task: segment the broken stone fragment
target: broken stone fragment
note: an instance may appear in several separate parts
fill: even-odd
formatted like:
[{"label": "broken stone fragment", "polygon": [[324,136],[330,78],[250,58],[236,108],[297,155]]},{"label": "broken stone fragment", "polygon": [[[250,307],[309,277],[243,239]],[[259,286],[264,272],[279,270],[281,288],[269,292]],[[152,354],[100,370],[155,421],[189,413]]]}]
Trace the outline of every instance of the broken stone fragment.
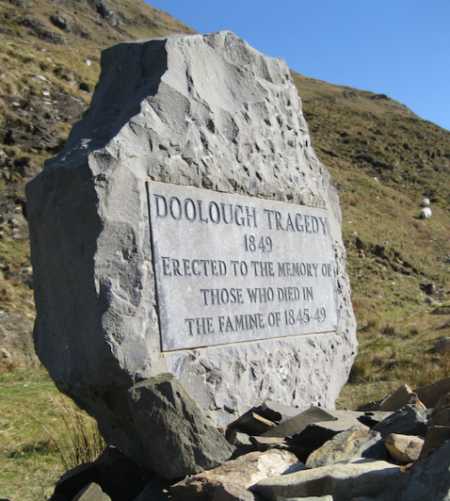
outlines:
[{"label": "broken stone fragment", "polygon": [[405,405],[411,402],[417,395],[413,391],[407,384],[403,384],[396,390],[392,393],[385,397],[380,403],[378,407],[379,411],[395,411],[399,409]]},{"label": "broken stone fragment", "polygon": [[[138,450],[134,450],[134,455],[139,456],[139,462],[165,479],[176,479],[208,469],[216,467],[225,461],[232,455],[233,447],[228,443],[223,435],[214,427],[172,374],[162,374],[137,384],[129,390],[129,397],[130,405],[133,409],[133,426],[129,429],[136,432],[140,438],[142,445]],[[136,443],[133,439],[130,444],[130,449]]]},{"label": "broken stone fragment", "polygon": [[99,485],[95,483],[91,483],[81,491],[76,497],[71,500],[74,501],[111,501],[111,498],[105,493],[103,491]]},{"label": "broken stone fragment", "polygon": [[407,464],[418,460],[423,447],[424,441],[422,438],[416,436],[400,435],[402,434],[391,433],[384,438],[384,443],[389,453],[396,463]]},{"label": "broken stone fragment", "polygon": [[231,434],[235,431],[243,432],[249,435],[262,435],[269,430],[275,427],[276,423],[272,421],[268,418],[260,414],[253,409],[252,409],[247,412],[241,416],[235,421],[228,426],[227,435]]},{"label": "broken stone fragment", "polygon": [[450,441],[448,441],[426,459],[422,461],[417,462],[409,472],[407,479],[401,492],[394,501],[422,501],[426,500],[435,501],[448,501],[450,498]]},{"label": "broken stone fragment", "polygon": [[73,469],[66,472],[57,482],[51,501],[60,501],[71,500],[81,491],[87,486],[92,483],[98,484],[104,492],[114,499],[119,499],[122,501],[132,501],[141,491],[149,480],[148,472],[143,471],[136,463],[125,456],[116,447],[108,446],[94,462],[83,464]]},{"label": "broken stone fragment", "polygon": [[360,422],[360,418],[363,414],[359,412],[349,411],[327,411],[328,415],[334,420],[320,421],[307,425],[301,432],[291,437],[289,443],[300,459],[304,460],[308,457],[310,453],[319,448],[325,443],[336,435],[353,427],[364,429],[369,428]]},{"label": "broken stone fragment", "polygon": [[348,501],[354,497],[361,496],[374,496],[378,494],[384,489],[396,483],[400,477],[401,473],[400,467],[384,461],[375,461],[368,460],[354,463],[329,465],[263,480],[251,488],[251,490],[262,495],[266,499],[270,501],[277,501],[285,498],[289,499],[297,497],[332,495],[334,501]]},{"label": "broken stone fragment", "polygon": [[219,484],[218,484],[214,490],[214,493],[211,501],[256,501],[256,497],[255,494],[241,486],[230,483],[224,482]]},{"label": "broken stone fragment", "polygon": [[276,426],[269,429],[264,433],[265,436],[274,437],[288,437],[300,433],[309,425],[313,423],[329,421],[336,421],[337,418],[329,412],[318,407],[312,406],[312,407],[289,418]]},{"label": "broken stone fragment", "polygon": [[253,436],[249,436],[251,444],[255,447],[255,449],[259,451],[263,451],[271,449],[281,449],[288,450],[289,446],[285,439],[281,437],[275,437]]},{"label": "broken stone fragment", "polygon": [[408,404],[392,414],[375,426],[373,429],[380,432],[384,436],[393,433],[408,435],[415,435],[424,436],[426,432],[428,419],[427,411],[421,406],[419,406]]},{"label": "broken stone fragment", "polygon": [[321,447],[310,454],[305,465],[310,468],[334,464],[340,462],[347,462],[361,458],[386,459],[386,454],[381,435],[374,431],[369,430],[359,425],[338,434],[330,440],[324,443]]},{"label": "broken stone fragment", "polygon": [[430,419],[430,423],[425,438],[425,442],[422,451],[421,457],[426,457],[434,450],[440,447],[445,441],[450,439],[450,393],[442,396],[433,410]]},{"label": "broken stone fragment", "polygon": [[293,467],[298,464],[298,459],[293,453],[282,450],[271,450],[264,452],[252,452],[233,460],[231,460],[218,467],[187,478],[171,487],[171,492],[177,501],[187,501],[194,500],[211,501],[220,486],[231,484],[245,489],[265,478],[281,475]]},{"label": "broken stone fragment", "polygon": [[426,457],[430,455],[435,449],[439,448],[442,444],[450,439],[450,426],[445,426],[433,425],[428,428],[425,438],[424,445],[422,449],[421,457]]},{"label": "broken stone fragment", "polygon": [[445,378],[428,385],[420,387],[415,390],[419,398],[424,404],[427,408],[434,408],[438,403],[442,396],[443,396],[450,392],[450,378]]},{"label": "broken stone fragment", "polygon": [[149,482],[137,497],[132,500],[134,501],[169,501],[168,485],[159,478],[154,478]]}]

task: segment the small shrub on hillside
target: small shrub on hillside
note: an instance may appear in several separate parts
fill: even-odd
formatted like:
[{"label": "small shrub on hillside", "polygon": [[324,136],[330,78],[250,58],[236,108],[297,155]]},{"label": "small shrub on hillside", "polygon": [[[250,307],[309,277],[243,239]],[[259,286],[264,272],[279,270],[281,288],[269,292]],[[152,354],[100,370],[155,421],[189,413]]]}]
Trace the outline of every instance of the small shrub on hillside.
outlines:
[{"label": "small shrub on hillside", "polygon": [[393,325],[386,325],[381,329],[381,333],[386,336],[396,336],[398,333]]}]

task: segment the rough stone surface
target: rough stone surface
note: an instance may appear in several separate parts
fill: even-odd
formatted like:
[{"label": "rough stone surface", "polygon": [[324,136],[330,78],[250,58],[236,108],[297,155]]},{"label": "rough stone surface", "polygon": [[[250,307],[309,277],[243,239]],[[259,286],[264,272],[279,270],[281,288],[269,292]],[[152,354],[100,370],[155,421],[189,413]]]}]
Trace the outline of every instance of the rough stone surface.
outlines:
[{"label": "rough stone surface", "polygon": [[162,374],[133,386],[128,393],[134,410],[132,426],[129,427],[129,434],[136,432],[136,438],[133,443],[143,445],[132,450],[133,456],[149,469],[168,479],[177,479],[207,469],[214,468],[228,459],[232,454],[233,448],[224,437],[206,418],[200,409],[171,374]]},{"label": "rough stone surface", "polygon": [[450,439],[450,393],[447,393],[440,398],[432,412],[430,417],[430,421],[425,438],[425,442],[422,449],[421,457],[426,457],[434,450],[438,448],[446,441]]},{"label": "rough stone surface", "polygon": [[292,436],[290,443],[295,447],[295,451],[303,461],[314,451],[330,440],[338,434],[352,428],[359,428],[363,430],[368,430],[368,427],[360,422],[360,418],[365,415],[363,413],[351,411],[328,411],[328,413],[333,419],[331,420],[316,422],[307,426],[299,433]]},{"label": "rough stone surface", "polygon": [[395,485],[400,475],[400,467],[384,461],[363,461],[358,463],[338,464],[324,466],[278,477],[264,480],[255,485],[252,490],[260,494],[268,500],[275,501],[286,498],[288,499],[298,497],[332,495],[334,501],[347,501],[358,496],[375,496],[390,485]]},{"label": "rough stone surface", "polygon": [[385,445],[391,456],[396,462],[403,464],[407,464],[415,461],[419,459],[424,442],[422,438],[414,436],[410,436],[392,433],[386,436],[384,440]]},{"label": "rough stone surface", "polygon": [[106,494],[103,491],[99,485],[95,483],[91,483],[78,494],[72,501],[111,501],[111,498]]},{"label": "rough stone surface", "polygon": [[441,398],[443,396],[450,392],[450,376],[449,378],[445,378],[430,384],[417,388],[415,391],[420,399],[428,408],[432,408],[436,406]]},{"label": "rough stone surface", "polygon": [[427,428],[428,416],[426,411],[424,408],[414,405],[408,404],[389,416],[374,427],[374,430],[379,431],[384,436],[390,433],[393,433],[409,435],[419,435],[424,436]]},{"label": "rough stone surface", "polygon": [[65,473],[57,482],[51,501],[71,500],[78,493],[87,486],[92,483],[98,484],[105,493],[111,497],[112,501],[133,501],[149,481],[148,473],[142,470],[137,464],[126,457],[114,447],[108,446],[96,460],[95,462],[83,464]]},{"label": "rough stone surface", "polygon": [[141,492],[133,501],[170,501],[168,490],[168,485],[160,481],[160,479],[155,478],[147,484]]},{"label": "rough stone surface", "polygon": [[224,484],[231,484],[245,489],[265,478],[280,475],[287,472],[298,464],[298,459],[293,453],[281,450],[270,450],[265,452],[252,452],[233,460],[229,461],[214,469],[189,477],[174,485],[171,490],[176,499],[181,501],[194,500],[211,501],[219,487]]},{"label": "rough stone surface", "polygon": [[234,484],[228,483],[222,483],[217,486],[212,497],[212,501],[256,501],[256,496],[250,491],[240,486]]},{"label": "rough stone surface", "polygon": [[285,420],[276,426],[271,428],[265,432],[265,436],[276,437],[286,437],[300,433],[310,424],[328,421],[336,421],[337,418],[329,412],[319,407],[312,406],[312,407],[294,415]]},{"label": "rough stone surface", "polygon": [[374,431],[368,430],[358,426],[338,434],[332,439],[328,441],[321,447],[310,454],[305,465],[311,468],[349,461],[360,458],[385,459],[386,454],[381,435]]},{"label": "rough stone surface", "polygon": [[410,473],[404,488],[401,493],[395,499],[399,501],[421,501],[425,500],[442,501],[450,501],[450,441],[448,441],[427,459],[416,463]]},{"label": "rough stone surface", "polygon": [[[263,56],[229,31],[216,34],[180,36],[137,43],[122,43],[102,53],[102,75],[95,92],[90,110],[72,131],[64,150],[28,185],[27,194],[37,313],[34,336],[37,353],[59,387],[96,418],[106,438],[126,451],[131,447],[126,424],[132,421],[133,410],[128,403],[128,390],[135,382],[166,372],[174,373],[191,396],[219,425],[226,425],[254,405],[269,399],[304,408],[315,403],[331,408],[348,376],[356,351],[355,324],[345,266],[345,252],[341,236],[339,201],[328,173],[314,153],[299,98],[286,63]],[[337,332],[300,336],[161,353],[156,293],[145,182],[150,180],[302,204],[327,210],[336,263]]]},{"label": "rough stone surface", "polygon": [[392,393],[385,397],[380,403],[378,408],[382,411],[395,411],[399,409],[410,402],[416,395],[411,388],[407,384],[403,384],[396,390]]}]

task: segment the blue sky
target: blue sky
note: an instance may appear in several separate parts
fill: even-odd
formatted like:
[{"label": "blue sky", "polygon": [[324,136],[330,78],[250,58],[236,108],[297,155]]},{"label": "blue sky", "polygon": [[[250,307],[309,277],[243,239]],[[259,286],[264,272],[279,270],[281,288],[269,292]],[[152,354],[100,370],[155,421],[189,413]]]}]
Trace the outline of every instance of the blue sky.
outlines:
[{"label": "blue sky", "polygon": [[285,59],[291,68],[307,76],[385,94],[404,103],[420,116],[450,130],[450,0],[277,0],[149,0],[151,5],[167,12],[200,32],[210,32],[225,29],[232,30],[258,49],[270,55]]}]

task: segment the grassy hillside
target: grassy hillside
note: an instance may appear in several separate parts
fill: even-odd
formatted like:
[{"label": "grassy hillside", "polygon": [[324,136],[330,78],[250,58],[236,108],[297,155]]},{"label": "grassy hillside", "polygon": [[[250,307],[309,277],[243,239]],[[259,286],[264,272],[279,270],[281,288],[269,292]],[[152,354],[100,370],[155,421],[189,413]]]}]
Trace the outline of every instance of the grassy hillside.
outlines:
[{"label": "grassy hillside", "polygon": [[189,32],[190,29],[159,10],[152,8],[138,0],[0,0],[0,371],[20,366],[36,364],[30,335],[34,314],[31,286],[32,282],[26,221],[23,216],[25,182],[39,171],[47,158],[54,155],[64,142],[71,127],[88,105],[99,74],[100,49],[124,40],[155,37],[177,32]]},{"label": "grassy hillside", "polygon": [[[303,100],[304,110],[318,155],[329,168],[339,188],[343,213],[343,229],[353,293],[353,301],[359,325],[360,350],[350,381],[364,385],[359,389],[365,396],[377,397],[377,382],[382,393],[386,382],[405,381],[418,385],[449,373],[449,354],[432,350],[436,339],[450,334],[450,133],[429,122],[422,120],[405,107],[383,95],[333,85],[294,74],[295,81]],[[419,203],[424,195],[432,201],[433,217],[429,220],[418,220]],[[353,388],[346,390],[354,396],[359,394]]]},{"label": "grassy hillside", "polygon": [[[334,85],[294,74],[295,82],[303,99],[305,113],[318,154],[331,171],[340,191],[354,303],[358,319],[361,349],[352,377],[353,382],[376,382],[408,377],[421,381],[445,371],[446,355],[430,352],[435,338],[450,334],[448,309],[437,307],[450,302],[450,133],[416,116],[404,106],[382,95]],[[164,13],[136,0],[0,0],[0,238],[0,340],[3,350],[0,354],[0,367],[7,368],[32,363],[31,327],[33,316],[32,281],[25,219],[22,214],[24,203],[23,188],[26,180],[38,172],[46,158],[55,154],[64,142],[70,127],[87,107],[98,76],[100,50],[122,40],[160,36],[173,32],[188,32],[188,28]],[[424,194],[431,199],[434,216],[425,222],[416,218],[420,201]],[[414,358],[419,345],[426,370],[417,373]]]}]

